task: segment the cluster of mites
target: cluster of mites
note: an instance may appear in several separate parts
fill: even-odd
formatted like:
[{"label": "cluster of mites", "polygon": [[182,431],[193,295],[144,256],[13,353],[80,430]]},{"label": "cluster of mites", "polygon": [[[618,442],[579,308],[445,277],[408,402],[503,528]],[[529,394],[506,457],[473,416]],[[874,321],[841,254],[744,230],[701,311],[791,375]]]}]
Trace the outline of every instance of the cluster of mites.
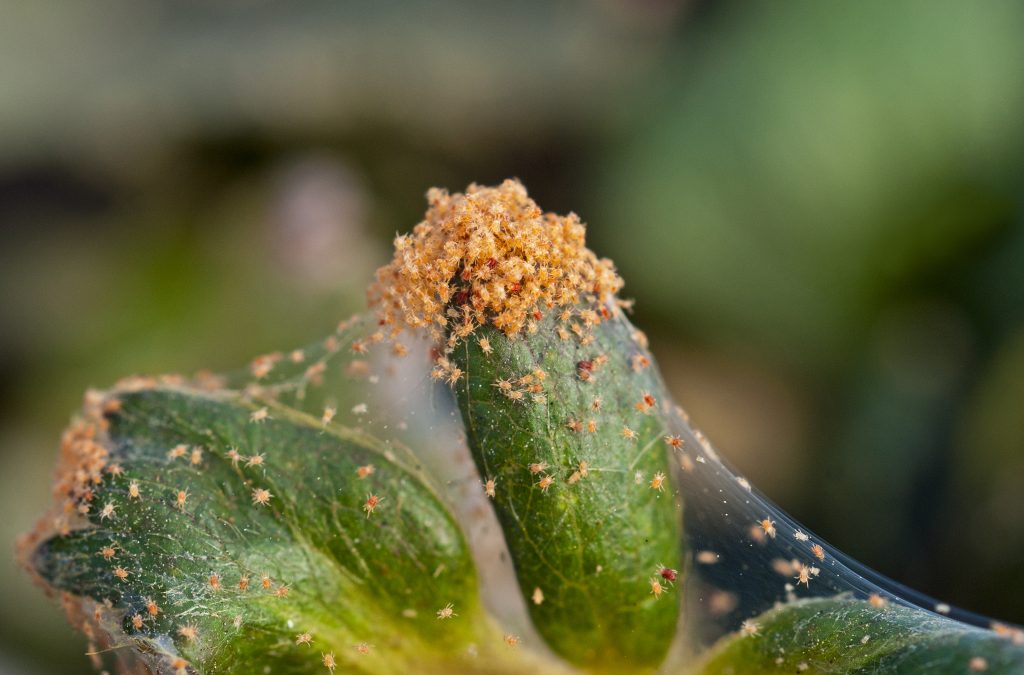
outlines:
[{"label": "cluster of mites", "polygon": [[428,193],[429,207],[424,220],[413,228],[413,233],[396,237],[392,262],[377,271],[377,280],[370,290],[370,304],[377,308],[381,325],[390,328],[393,337],[405,329],[425,331],[439,344],[447,337],[450,345],[469,336],[477,326],[489,323],[510,336],[535,330],[543,310],[578,305],[585,295],[595,299],[614,294],[623,286],[610,261],[598,259],[585,245],[585,227],[574,214],[563,216],[542,212],[520,183],[510,180],[494,188],[473,185],[463,194],[434,189]]}]

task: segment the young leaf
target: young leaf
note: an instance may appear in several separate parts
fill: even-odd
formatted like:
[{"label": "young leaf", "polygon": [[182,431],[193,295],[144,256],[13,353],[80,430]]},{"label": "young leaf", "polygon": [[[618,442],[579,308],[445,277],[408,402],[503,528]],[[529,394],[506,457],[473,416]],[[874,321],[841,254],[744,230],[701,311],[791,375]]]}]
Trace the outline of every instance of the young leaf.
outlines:
[{"label": "young leaf", "polygon": [[706,675],[748,672],[788,674],[796,672],[819,673],[885,673],[914,674],[983,672],[991,674],[1024,673],[1024,646],[1014,643],[1009,633],[1004,636],[910,607],[894,604],[876,606],[866,601],[840,598],[797,601],[771,610],[746,625],[748,629],[742,634],[726,638],[710,653],[699,672]]},{"label": "young leaf", "polygon": [[[620,313],[592,328],[593,341],[583,347],[578,339],[562,340],[557,332],[561,324],[554,315],[540,322],[537,332],[514,340],[488,326],[478,329],[479,339],[464,340],[451,354],[452,361],[467,374],[455,387],[473,456],[483,477],[494,481],[494,502],[534,623],[550,645],[568,660],[597,669],[629,668],[634,671],[660,664],[674,635],[679,607],[679,594],[660,573],[663,568],[680,569],[679,510],[669,482],[664,428],[655,412],[664,388],[654,369],[632,372],[630,357],[647,354],[633,338],[634,330]],[[637,435],[633,439],[622,436],[627,426]],[[481,349],[480,339],[491,347],[490,355]],[[648,410],[644,394],[654,397]]]},{"label": "young leaf", "polygon": [[[460,529],[431,489],[384,445],[361,433],[330,428],[287,408],[254,404],[232,394],[166,387],[146,387],[112,394],[93,403],[92,414],[76,424],[66,438],[61,493],[64,511],[82,509],[79,524],[61,521],[62,532],[39,544],[30,561],[46,584],[63,592],[74,619],[95,642],[144,662],[154,672],[326,672],[325,666],[352,672],[434,672],[470,662],[469,652],[506,649],[479,609],[473,565]],[[504,655],[479,669],[500,671],[510,657]]]}]

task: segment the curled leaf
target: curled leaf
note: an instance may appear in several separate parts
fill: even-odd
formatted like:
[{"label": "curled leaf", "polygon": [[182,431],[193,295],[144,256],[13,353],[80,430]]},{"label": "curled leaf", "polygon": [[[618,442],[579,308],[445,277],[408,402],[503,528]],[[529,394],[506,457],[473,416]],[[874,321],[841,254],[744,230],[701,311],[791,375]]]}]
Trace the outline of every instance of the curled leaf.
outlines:
[{"label": "curled leaf", "polygon": [[[661,571],[681,569],[680,512],[671,484],[664,428],[657,410],[664,389],[654,368],[634,373],[631,357],[646,354],[626,319],[619,312],[587,332],[594,337],[584,346],[579,339],[562,340],[557,330],[566,328],[553,316],[542,321],[536,333],[513,340],[493,328],[484,328],[455,348],[450,358],[467,374],[455,387],[473,456],[483,478],[494,481],[494,502],[534,624],[552,647],[571,662],[598,669],[626,668],[635,671],[659,665],[674,637],[681,592]],[[536,601],[534,589],[540,588],[543,600]],[[479,346],[486,339],[490,354]]]},{"label": "curled leaf", "polygon": [[[264,672],[324,672],[326,660],[349,672],[438,671],[469,657],[477,640],[500,641],[481,618],[473,565],[462,534],[447,509],[415,472],[402,465],[388,447],[363,434],[323,424],[287,408],[250,402],[235,395],[163,386],[113,393],[96,403],[99,411],[77,423],[66,440],[61,510],[79,513],[33,551],[30,562],[47,585],[63,592],[76,620],[93,640],[130,661],[140,659],[154,672]],[[451,608],[448,621],[437,618],[445,606]]]}]

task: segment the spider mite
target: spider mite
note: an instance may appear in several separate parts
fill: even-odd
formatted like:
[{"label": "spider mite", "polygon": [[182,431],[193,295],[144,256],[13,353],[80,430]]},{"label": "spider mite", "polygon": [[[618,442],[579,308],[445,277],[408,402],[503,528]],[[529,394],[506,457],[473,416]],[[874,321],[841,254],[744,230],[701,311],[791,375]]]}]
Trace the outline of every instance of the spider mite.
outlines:
[{"label": "spider mite", "polygon": [[115,511],[116,507],[113,502],[108,502],[102,509],[100,512],[100,521],[104,520],[108,518],[112,518],[116,515]]},{"label": "spider mite", "polygon": [[664,439],[667,445],[675,449],[679,449],[683,447],[684,443],[683,439],[677,435],[669,435],[664,437]]},{"label": "spider mite", "polygon": [[657,577],[652,577],[649,581],[651,592],[655,597],[655,599],[659,598],[664,591],[664,587],[661,583]]},{"label": "spider mite", "polygon": [[546,470],[549,466],[547,462],[542,461],[540,462],[531,463],[528,468],[529,468],[530,473],[535,475],[542,472]]},{"label": "spider mite", "polygon": [[442,608],[437,611],[436,615],[438,619],[447,619],[459,616],[454,612],[453,603],[448,603]]},{"label": "spider mite", "polygon": [[365,479],[367,477],[371,475],[375,472],[375,467],[371,464],[358,467],[356,472],[358,477],[361,479]]},{"label": "spider mite", "polygon": [[811,553],[820,561],[824,561],[825,557],[825,552],[823,548],[820,544],[813,544],[811,547]]},{"label": "spider mite", "polygon": [[768,536],[774,539],[776,535],[775,521],[768,518],[764,518],[766,519],[761,520],[759,524],[764,533]]},{"label": "spider mite", "polygon": [[486,495],[491,498],[494,499],[496,495],[496,479],[492,478],[488,478],[484,484],[484,490]]},{"label": "spider mite", "polygon": [[968,668],[973,672],[983,672],[988,670],[989,664],[985,658],[980,656],[975,656],[968,662]]},{"label": "spider mite", "polygon": [[868,601],[871,606],[875,608],[883,608],[887,606],[888,602],[886,599],[877,593],[873,593],[869,595]]},{"label": "spider mite", "polygon": [[646,368],[650,365],[650,361],[648,357],[639,354],[635,355],[631,358],[631,364],[632,368],[636,373]]},{"label": "spider mite", "polygon": [[589,462],[585,460],[578,461],[577,472],[584,478],[589,476]]},{"label": "spider mite", "polygon": [[363,506],[363,509],[366,513],[368,519],[382,500],[384,498],[368,493],[366,501]]},{"label": "spider mite", "polygon": [[269,504],[270,500],[273,496],[267,489],[261,488],[257,488],[252,491],[252,502],[254,505],[265,506]]},{"label": "spider mite", "polygon": [[649,413],[656,403],[656,399],[649,393],[645,392],[642,396],[640,401],[635,404],[635,408],[642,413]]},{"label": "spider mite", "polygon": [[659,491],[663,491],[664,486],[664,482],[666,478],[665,474],[662,472],[656,472],[650,482],[650,487],[655,490]]},{"label": "spider mite", "polygon": [[797,581],[797,585],[802,584],[809,588],[809,583],[811,575],[811,568],[797,561],[793,564],[798,574],[794,577]]},{"label": "spider mite", "polygon": [[259,409],[252,412],[250,416],[250,421],[255,423],[259,423],[264,421],[270,418],[269,411],[267,407],[263,407]]},{"label": "spider mite", "polygon": [[593,360],[581,360],[576,364],[578,377],[583,381],[588,381],[591,379],[594,368]]}]

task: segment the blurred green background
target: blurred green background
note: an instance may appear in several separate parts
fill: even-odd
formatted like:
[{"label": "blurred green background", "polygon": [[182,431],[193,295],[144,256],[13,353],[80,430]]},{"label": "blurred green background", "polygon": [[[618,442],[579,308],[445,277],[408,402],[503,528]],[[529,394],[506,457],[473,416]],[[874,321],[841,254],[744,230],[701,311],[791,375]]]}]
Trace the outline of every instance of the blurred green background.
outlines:
[{"label": "blurred green background", "polygon": [[[130,373],[235,368],[257,353],[306,344],[364,305],[363,286],[388,255],[390,238],[419,221],[427,188],[520,177],[544,208],[582,214],[594,249],[616,260],[676,396],[733,463],[774,500],[828,540],[872,567],[950,603],[1024,623],[1024,6],[1014,2],[710,2],[677,0],[489,3],[469,2],[148,2],[116,0],[76,3],[7,0],[0,13],[0,539],[11,544],[44,508],[60,433],[84,391]],[[59,610],[28,582],[8,554],[0,568],[0,672],[33,674],[88,672],[84,639],[67,630]]]}]

